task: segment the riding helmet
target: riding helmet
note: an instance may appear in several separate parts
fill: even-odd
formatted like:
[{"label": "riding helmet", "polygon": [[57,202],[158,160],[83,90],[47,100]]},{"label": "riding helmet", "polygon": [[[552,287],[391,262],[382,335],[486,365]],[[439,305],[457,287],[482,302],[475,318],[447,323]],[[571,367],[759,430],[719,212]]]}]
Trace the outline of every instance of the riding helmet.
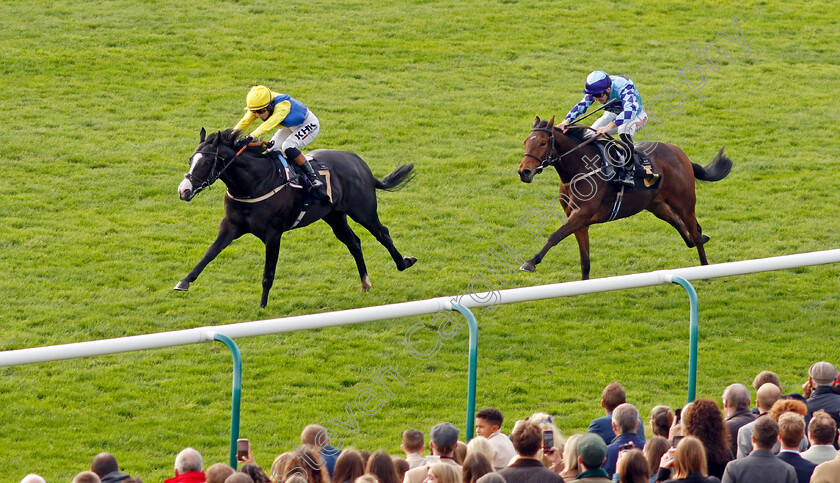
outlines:
[{"label": "riding helmet", "polygon": [[246,98],[246,103],[247,105],[246,110],[257,111],[267,107],[270,104],[272,97],[270,89],[264,86],[260,85],[253,87],[249,92]]},{"label": "riding helmet", "polygon": [[595,94],[599,94],[606,91],[612,85],[610,77],[603,71],[593,71],[587,76],[585,88],[582,92],[590,95]]}]

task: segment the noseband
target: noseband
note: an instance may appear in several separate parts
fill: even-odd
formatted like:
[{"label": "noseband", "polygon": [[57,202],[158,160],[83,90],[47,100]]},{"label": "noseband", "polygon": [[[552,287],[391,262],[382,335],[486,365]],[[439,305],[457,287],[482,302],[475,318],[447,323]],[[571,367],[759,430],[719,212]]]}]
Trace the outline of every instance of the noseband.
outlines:
[{"label": "noseband", "polygon": [[[555,133],[553,128],[534,128],[531,132],[545,132],[549,134],[549,145],[544,158],[540,158],[528,152],[524,153],[524,156],[533,158],[541,164],[535,169],[535,174],[541,173],[544,168],[555,164],[560,161],[563,157],[571,153],[596,140],[600,136],[593,136],[579,144],[570,150],[560,155],[556,155],[555,140]],[[596,130],[589,126],[568,126],[569,129],[574,128]]]},{"label": "noseband", "polygon": [[[223,157],[219,153],[219,148],[217,147],[215,152],[203,151],[196,151],[196,154],[213,155],[214,157],[213,163],[210,172],[210,176],[193,189],[193,194],[196,195],[214,183],[233,163],[240,154],[249,146],[259,146],[264,145],[267,143],[259,142],[253,142],[245,145],[234,155],[229,160],[225,161]],[[194,183],[192,174],[188,172],[183,177],[193,183]],[[223,166],[215,175],[214,173],[220,161]]]},{"label": "noseband", "polygon": [[[227,163],[219,153],[218,147],[215,152],[203,151],[196,151],[195,154],[212,155],[213,159],[209,177],[193,188],[193,194],[195,195],[212,185],[231,164],[235,160],[236,156],[235,154]],[[184,178],[195,184],[192,173],[187,172],[184,176]],[[216,173],[215,172],[220,160],[224,166],[223,168]]]},{"label": "noseband", "polygon": [[534,128],[531,132],[545,132],[549,134],[549,146],[546,151],[545,157],[542,159],[528,152],[523,155],[528,156],[533,158],[541,164],[535,170],[536,174],[541,173],[545,167],[552,165],[563,156],[552,157],[552,154],[556,152],[554,145],[555,138],[554,137],[554,130],[549,128]]}]

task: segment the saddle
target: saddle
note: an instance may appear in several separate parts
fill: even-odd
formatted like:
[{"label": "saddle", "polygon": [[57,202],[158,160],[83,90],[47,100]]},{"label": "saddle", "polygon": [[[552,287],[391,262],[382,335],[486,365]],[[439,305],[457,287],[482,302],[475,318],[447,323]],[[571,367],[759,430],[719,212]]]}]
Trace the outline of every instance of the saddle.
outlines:
[{"label": "saddle", "polygon": [[[289,162],[281,155],[277,153],[276,163],[278,171],[283,179],[288,182],[290,187],[304,190],[303,199],[305,206],[320,200],[312,194],[311,184],[300,166],[293,162]],[[326,164],[317,160],[308,154],[304,155],[310,163],[317,176],[319,176],[325,184],[327,194],[331,202],[333,201],[330,171]]]},{"label": "saddle", "polygon": [[608,140],[597,140],[595,143],[599,150],[603,163],[602,168],[610,182],[622,184],[621,180],[630,177],[634,186],[624,185],[627,192],[650,190],[657,188],[662,178],[662,171],[654,167],[650,159],[644,151],[637,144],[632,161],[627,161],[627,151],[620,142]]}]

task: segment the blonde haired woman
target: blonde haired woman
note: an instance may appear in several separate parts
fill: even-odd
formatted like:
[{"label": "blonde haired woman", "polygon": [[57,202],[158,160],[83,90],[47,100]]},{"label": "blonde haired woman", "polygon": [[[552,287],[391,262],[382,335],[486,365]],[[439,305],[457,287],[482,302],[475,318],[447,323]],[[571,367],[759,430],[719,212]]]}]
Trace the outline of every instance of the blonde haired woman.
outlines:
[{"label": "blonde haired woman", "polygon": [[459,483],[459,476],[454,466],[443,463],[436,463],[428,466],[428,476],[423,481],[423,483]]},{"label": "blonde haired woman", "polygon": [[703,444],[698,438],[691,436],[686,436],[679,442],[673,455],[667,453],[663,456],[660,465],[660,476],[663,472],[663,468],[672,468],[671,479],[667,480],[666,483],[688,482],[697,483],[719,483],[720,481],[717,477],[709,476],[707,470],[707,466],[706,453]]},{"label": "blonde haired woman", "polygon": [[551,451],[547,452],[542,447],[537,456],[542,462],[544,466],[559,474],[563,470],[562,461],[562,456],[566,442],[564,437],[558,428],[554,425],[552,416],[546,413],[535,413],[528,418],[528,420],[538,423],[543,432],[548,432],[552,433],[553,447]]},{"label": "blonde haired woman", "polygon": [[474,453],[483,454],[490,462],[494,461],[496,452],[487,438],[480,436],[475,436],[467,445],[467,457]]},{"label": "blonde haired woman", "polygon": [[575,480],[577,475],[583,471],[579,466],[578,462],[577,443],[582,435],[580,434],[574,434],[566,441],[563,453],[563,459],[564,465],[563,470],[560,474],[564,481],[569,482]]}]

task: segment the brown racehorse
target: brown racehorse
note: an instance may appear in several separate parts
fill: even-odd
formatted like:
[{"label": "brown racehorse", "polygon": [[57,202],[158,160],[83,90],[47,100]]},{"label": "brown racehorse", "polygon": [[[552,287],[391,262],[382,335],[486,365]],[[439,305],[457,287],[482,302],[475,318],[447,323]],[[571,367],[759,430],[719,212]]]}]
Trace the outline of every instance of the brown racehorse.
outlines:
[{"label": "brown racehorse", "polygon": [[714,160],[706,168],[691,162],[683,151],[676,146],[662,143],[639,143],[635,149],[645,152],[650,157],[656,173],[661,173],[662,179],[654,189],[625,193],[620,204],[616,203],[621,187],[607,179],[602,170],[600,151],[582,135],[588,127],[582,126],[570,126],[566,133],[554,126],[554,118],[547,122],[536,117],[531,133],[525,141],[525,154],[518,170],[519,178],[527,184],[546,166],[554,165],[562,181],[559,200],[567,218],[561,227],[550,235],[545,245],[536,255],[521,266],[521,270],[533,272],[550,249],[570,234],[574,234],[579,244],[582,279],[589,279],[590,266],[588,226],[630,216],[645,209],[672,225],[680,234],[689,248],[696,246],[702,265],[708,264],[703,244],[710,238],[703,234],[695,216],[695,178],[704,181],[718,181],[727,176],[732,166],[732,161],[724,155],[722,147]]}]

